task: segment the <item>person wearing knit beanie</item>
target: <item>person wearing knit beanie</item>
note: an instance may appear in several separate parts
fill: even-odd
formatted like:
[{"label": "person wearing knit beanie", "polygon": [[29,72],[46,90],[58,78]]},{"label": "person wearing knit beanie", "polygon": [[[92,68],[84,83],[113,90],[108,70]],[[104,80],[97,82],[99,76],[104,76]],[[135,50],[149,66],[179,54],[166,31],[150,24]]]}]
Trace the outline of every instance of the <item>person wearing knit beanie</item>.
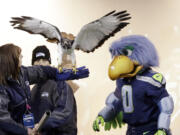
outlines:
[{"label": "person wearing knit beanie", "polygon": [[49,49],[44,45],[40,46],[38,46],[33,50],[32,57],[32,64],[33,66],[35,62],[41,60],[41,59],[49,62],[50,65],[51,63],[51,59]]},{"label": "person wearing knit beanie", "polygon": [[[42,129],[40,132],[41,135],[60,135],[58,134],[65,135],[77,135],[77,114],[76,101],[74,97],[73,91],[69,84],[64,81],[46,80],[48,81],[41,82],[37,84],[33,87],[31,91],[32,107],[32,112],[33,112],[36,125],[35,127],[37,127],[39,122],[41,118],[45,112],[50,110],[51,111],[51,115],[46,122],[42,127]],[[32,65],[49,66],[50,66],[51,62],[50,52],[46,46],[42,45],[43,46],[38,46],[33,50],[32,57]],[[61,117],[58,116],[63,116]]]}]

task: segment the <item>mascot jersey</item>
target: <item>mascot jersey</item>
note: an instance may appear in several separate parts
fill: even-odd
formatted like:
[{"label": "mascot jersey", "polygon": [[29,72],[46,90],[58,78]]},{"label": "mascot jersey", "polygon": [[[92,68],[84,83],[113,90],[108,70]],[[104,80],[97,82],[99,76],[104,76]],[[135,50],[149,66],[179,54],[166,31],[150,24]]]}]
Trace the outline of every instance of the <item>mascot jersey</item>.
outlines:
[{"label": "mascot jersey", "polygon": [[[116,113],[117,113],[122,110],[123,110],[123,121],[128,124],[132,126],[138,126],[153,122],[157,123],[160,112],[158,105],[159,101],[163,98],[169,96],[166,89],[165,88],[165,80],[161,74],[155,72],[149,68],[132,78],[120,79],[116,80],[117,86],[117,87],[113,95],[115,95],[120,100],[117,102],[112,102],[111,107],[112,105],[115,111],[116,109]],[[107,113],[109,114],[108,116],[105,109],[104,111],[105,107],[99,114],[101,116],[107,121],[113,117],[112,113]],[[112,96],[111,95],[107,98],[111,98]]]},{"label": "mascot jersey", "polygon": [[143,73],[136,76],[130,80],[126,79],[118,79],[117,82],[117,88],[115,92],[115,96],[116,94],[119,99],[121,99],[122,108],[124,113],[123,115],[124,119],[124,123],[125,122],[131,125],[135,125],[147,123],[154,121],[156,121],[156,123],[160,112],[158,106],[159,101],[164,97],[168,96],[167,90],[165,88],[165,80],[162,79],[164,78],[160,78],[158,81],[158,77],[163,77],[159,73],[155,73],[151,70],[145,70]]}]

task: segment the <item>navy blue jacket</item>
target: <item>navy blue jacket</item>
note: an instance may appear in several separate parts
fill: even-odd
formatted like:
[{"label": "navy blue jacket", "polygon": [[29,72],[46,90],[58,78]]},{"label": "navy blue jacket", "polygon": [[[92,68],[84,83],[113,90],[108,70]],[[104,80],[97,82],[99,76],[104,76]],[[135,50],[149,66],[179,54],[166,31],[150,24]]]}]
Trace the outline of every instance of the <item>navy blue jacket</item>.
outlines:
[{"label": "navy blue jacket", "polygon": [[34,86],[31,92],[32,96],[32,111],[35,117],[35,123],[38,123],[41,118],[45,112],[45,111],[49,110],[51,111],[51,115],[43,127],[41,134],[44,135],[76,135],[77,133],[77,114],[76,103],[73,92],[71,88],[65,81],[61,81],[47,80],[48,81],[41,82]]},{"label": "navy blue jacket", "polygon": [[21,68],[18,81],[8,78],[7,83],[8,81],[8,86],[6,86],[0,85],[0,128],[1,132],[3,132],[7,135],[27,135],[27,130],[23,125],[23,114],[25,113],[26,109],[26,102],[29,103],[31,98],[30,93],[30,89],[29,85],[34,83],[38,83],[43,80],[47,80],[49,78],[55,79],[57,70],[55,68],[38,66],[33,66],[31,67],[21,67]]}]

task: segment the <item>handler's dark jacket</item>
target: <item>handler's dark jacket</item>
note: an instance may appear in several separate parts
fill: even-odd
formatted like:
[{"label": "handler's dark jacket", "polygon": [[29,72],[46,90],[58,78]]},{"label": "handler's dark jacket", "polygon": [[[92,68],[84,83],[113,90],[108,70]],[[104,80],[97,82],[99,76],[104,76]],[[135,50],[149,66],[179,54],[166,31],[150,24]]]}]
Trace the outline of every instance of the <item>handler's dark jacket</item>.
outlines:
[{"label": "handler's dark jacket", "polygon": [[63,81],[46,80],[48,81],[41,82],[34,86],[31,92],[32,98],[32,108],[35,118],[35,123],[38,123],[45,111],[49,110],[51,111],[51,115],[43,127],[42,131],[42,135],[76,135],[77,133],[77,116],[76,103],[73,92],[71,88],[68,84]]},{"label": "handler's dark jacket", "polygon": [[30,67],[21,67],[21,69],[18,82],[12,79],[13,78],[8,78],[8,86],[6,86],[0,85],[0,133],[7,135],[27,135],[27,130],[23,125],[23,114],[25,113],[26,109],[26,100],[28,104],[30,101],[30,89],[29,84],[39,83],[40,81],[49,79],[50,78],[54,79],[56,75],[57,70],[55,68],[38,66],[34,66]]}]

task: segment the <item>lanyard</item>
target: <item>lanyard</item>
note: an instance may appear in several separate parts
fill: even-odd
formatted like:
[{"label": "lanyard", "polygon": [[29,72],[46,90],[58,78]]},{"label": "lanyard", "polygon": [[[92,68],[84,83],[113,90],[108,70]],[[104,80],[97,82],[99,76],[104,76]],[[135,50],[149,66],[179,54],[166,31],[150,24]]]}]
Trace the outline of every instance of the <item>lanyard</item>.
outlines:
[{"label": "lanyard", "polygon": [[28,98],[25,99],[26,103],[26,110],[25,114],[30,113],[32,112],[28,111],[31,109],[31,106],[28,104],[27,99]]}]

